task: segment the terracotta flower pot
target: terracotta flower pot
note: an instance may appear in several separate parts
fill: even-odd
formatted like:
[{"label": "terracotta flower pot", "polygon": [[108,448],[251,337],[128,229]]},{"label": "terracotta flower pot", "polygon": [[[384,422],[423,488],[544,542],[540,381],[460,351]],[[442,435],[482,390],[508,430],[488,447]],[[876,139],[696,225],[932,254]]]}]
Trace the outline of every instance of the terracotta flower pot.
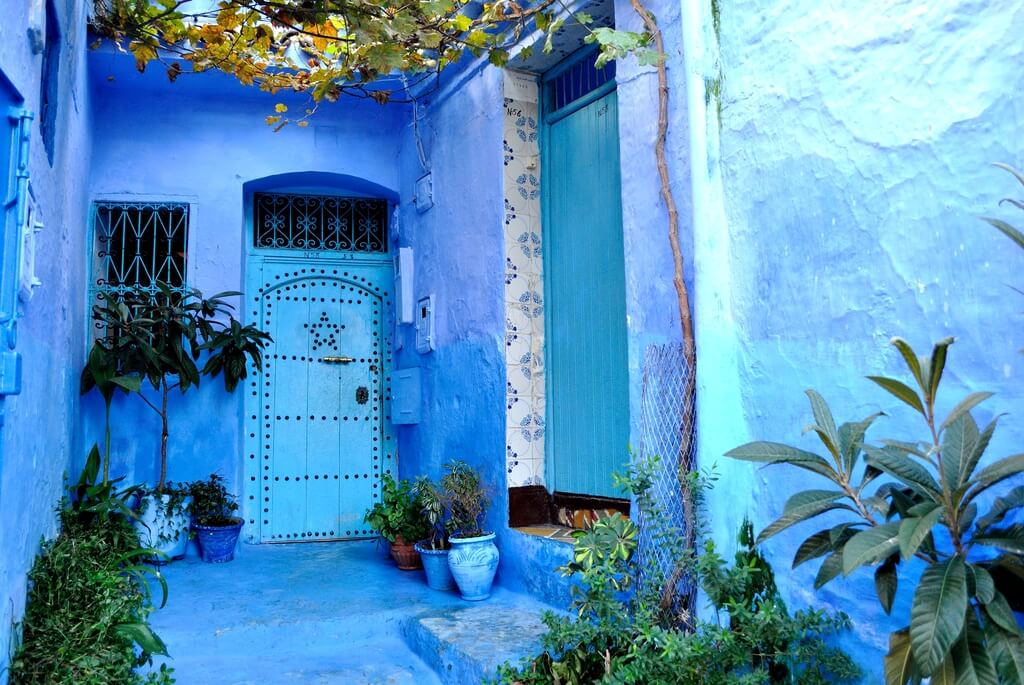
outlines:
[{"label": "terracotta flower pot", "polygon": [[419,554],[415,549],[413,543],[408,543],[399,535],[391,545],[391,555],[400,570],[414,570],[422,568],[422,562]]}]

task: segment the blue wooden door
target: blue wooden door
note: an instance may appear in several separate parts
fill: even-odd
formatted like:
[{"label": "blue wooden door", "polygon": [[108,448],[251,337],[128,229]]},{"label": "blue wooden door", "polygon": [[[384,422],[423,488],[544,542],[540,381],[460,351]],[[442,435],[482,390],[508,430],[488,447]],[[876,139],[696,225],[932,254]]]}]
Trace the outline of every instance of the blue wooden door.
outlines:
[{"label": "blue wooden door", "polygon": [[629,425],[625,286],[621,213],[617,104],[613,81],[546,116],[542,157],[542,187],[544,225],[547,374],[547,474],[552,490],[589,495],[622,496],[612,485],[612,472],[620,471],[627,460]]},{"label": "blue wooden door", "polygon": [[376,533],[362,521],[364,512],[379,498],[381,474],[392,469],[394,445],[389,427],[387,367],[390,363],[390,345],[386,340],[384,323],[390,307],[391,273],[389,264],[355,264],[264,259],[249,267],[258,271],[261,288],[251,300],[258,305],[252,312],[274,339],[265,352],[265,367],[258,379],[257,401],[249,413],[249,509],[250,538],[266,542],[290,542],[372,537]]}]

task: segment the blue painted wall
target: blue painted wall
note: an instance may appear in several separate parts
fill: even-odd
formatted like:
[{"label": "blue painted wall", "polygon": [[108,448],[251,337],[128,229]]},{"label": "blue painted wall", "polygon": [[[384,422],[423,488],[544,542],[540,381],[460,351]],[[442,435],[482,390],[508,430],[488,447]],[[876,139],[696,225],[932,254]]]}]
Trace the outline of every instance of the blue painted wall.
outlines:
[{"label": "blue painted wall", "polygon": [[[191,203],[188,267],[188,282],[206,293],[245,289],[244,265],[246,245],[244,191],[268,187],[330,188],[338,174],[344,190],[362,192],[380,188],[390,199],[398,194],[398,126],[408,118],[402,105],[382,107],[372,102],[349,99],[322,109],[308,128],[290,126],[275,134],[263,121],[279,98],[241,87],[228,77],[215,73],[184,77],[172,85],[158,69],[139,76],[129,60],[105,50],[90,55],[96,115],[95,150],[90,171],[90,199],[174,200]],[[236,484],[242,473],[242,389],[229,397],[219,377],[182,396],[172,392],[168,475],[173,481],[203,478],[216,470]],[[113,472],[127,475],[130,482],[155,482],[158,466],[159,422],[157,416],[134,397],[118,399],[114,406]],[[95,394],[84,401],[83,444],[91,444],[102,431],[102,404]],[[302,100],[285,99],[294,111],[302,109]]]},{"label": "blue painted wall", "polygon": [[[74,455],[74,416],[77,405],[77,368],[82,360],[84,303],[79,296],[85,271],[83,220],[87,199],[85,185],[90,153],[90,97],[85,60],[86,43],[83,1],[57,2],[63,34],[55,132],[56,152],[51,167],[40,136],[38,117],[32,126],[30,171],[46,227],[38,237],[36,267],[43,284],[25,310],[18,326],[18,350],[23,354],[24,376],[22,395],[5,400],[0,440],[3,469],[0,473],[0,683],[7,681],[6,669],[12,644],[12,627],[24,613],[26,577],[42,537],[55,533],[54,507],[62,495],[64,475]],[[32,52],[29,39],[28,2],[0,2],[0,69],[21,93],[29,110],[39,112],[41,57]]]},{"label": "blue painted wall", "polygon": [[[667,41],[672,104],[669,154],[699,335],[701,460],[708,466],[725,450],[753,437],[797,441],[809,414],[801,390],[812,385],[826,394],[843,420],[885,408],[887,434],[905,435],[909,416],[861,379],[864,374],[896,371],[896,359],[885,343],[899,333],[921,347],[946,334],[960,336],[952,352],[947,404],[967,389],[997,390],[985,413],[1009,410],[1022,401],[1019,302],[1005,284],[1018,283],[1020,255],[976,218],[1014,188],[1009,178],[986,165],[997,159],[1024,166],[1020,150],[1012,148],[1024,119],[1019,43],[1008,39],[1024,30],[1024,12],[1008,0],[984,4],[942,0],[927,7],[870,0],[853,9],[822,8],[809,0],[720,2],[720,32],[708,6],[651,1]],[[96,398],[86,401],[81,431],[74,433],[78,373],[86,344],[86,211],[89,199],[172,199],[193,202],[189,282],[209,292],[241,288],[244,281],[244,183],[276,174],[318,171],[359,177],[399,193],[401,243],[416,249],[416,295],[435,295],[436,351],[419,356],[406,326],[398,364],[424,368],[424,422],[399,429],[401,475],[439,474],[443,462],[459,457],[479,466],[495,497],[488,518],[504,554],[499,582],[561,602],[566,590],[550,570],[566,559],[569,548],[508,531],[505,480],[504,253],[502,183],[502,74],[468,64],[427,100],[421,129],[433,174],[435,207],[422,215],[411,206],[415,181],[421,174],[407,107],[348,102],[324,108],[310,128],[273,133],[261,122],[275,101],[212,74],[168,84],[160,72],[137,75],[130,60],[102,51],[85,60],[81,6],[68,9],[57,159],[51,170],[35,129],[32,170],[47,224],[39,262],[44,285],[19,329],[26,366],[26,393],[7,404],[0,489],[0,584],[9,599],[0,610],[0,637],[23,610],[24,577],[41,535],[51,534],[62,474],[100,433]],[[679,340],[672,272],[651,146],[655,133],[656,82],[651,72],[628,60],[618,66],[621,147],[622,163],[632,438],[637,443],[642,354],[647,344]],[[174,404],[171,477],[190,480],[218,470],[234,481],[241,472],[241,395],[227,397],[216,382]],[[745,512],[761,527],[775,516],[801,477],[787,472],[784,485],[741,464],[722,461],[709,509],[716,538],[729,542]],[[793,604],[826,604],[852,613],[858,634],[848,642],[867,667],[877,667],[890,622],[878,610],[868,574],[810,593],[811,568],[778,577]],[[152,479],[156,463],[156,422],[138,402],[115,407],[115,470],[135,481]],[[23,7],[0,9],[0,66],[33,104],[38,96],[39,59],[28,48]],[[786,568],[799,537],[790,534],[767,546],[779,569]],[[1024,436],[1011,416],[993,445],[992,454],[1004,454]],[[638,26],[629,2],[617,1],[618,27]],[[722,100],[708,88],[722,77]]]},{"label": "blue painted wall", "polygon": [[423,419],[419,425],[399,427],[400,472],[404,478],[424,473],[438,479],[445,462],[461,458],[479,469],[493,496],[486,522],[487,529],[496,531],[502,556],[497,582],[553,602],[564,602],[568,593],[552,569],[568,560],[568,546],[527,536],[509,529],[505,458],[505,320],[504,289],[505,259],[502,143],[504,118],[502,72],[487,66],[481,70],[471,65],[423,104],[420,130],[432,174],[434,207],[420,215],[412,204],[415,180],[423,174],[410,121],[403,132],[401,162],[402,191],[401,242],[414,248],[416,297],[434,294],[436,350],[422,356],[415,351],[413,327],[402,326],[403,348],[396,357],[399,367],[423,368]]},{"label": "blue painted wall", "polygon": [[[945,0],[929,3],[869,1],[842,6],[801,0],[740,2],[720,0],[720,54],[710,13],[686,37],[705,53],[691,55],[696,77],[714,79],[719,65],[724,80],[719,129],[713,93],[698,132],[707,144],[693,150],[707,172],[695,180],[694,195],[709,198],[696,213],[697,319],[707,356],[701,357],[701,458],[709,465],[726,449],[752,438],[781,440],[812,448],[814,440],[799,436],[811,417],[802,390],[814,386],[831,402],[839,420],[857,419],[880,409],[890,414],[870,436],[907,438],[921,434],[908,411],[863,379],[865,374],[898,373],[897,354],[886,344],[893,335],[905,336],[922,352],[942,336],[954,335],[941,409],[947,410],[970,389],[999,393],[977,413],[980,421],[1022,405],[1020,300],[1006,285],[1018,285],[1022,255],[976,216],[997,211],[997,199],[1020,188],[989,162],[1024,163],[1019,143],[1024,111],[1019,36],[1024,28],[1024,12],[1017,3]],[[815,564],[777,577],[792,603],[830,606],[850,612],[856,628],[845,644],[878,682],[887,633],[902,620],[886,618],[875,601],[870,572],[835,582],[819,593],[811,590]],[[727,539],[745,513],[761,527],[780,513],[787,496],[818,481],[794,471],[755,471],[742,464],[719,461],[721,478],[710,502],[717,537]],[[992,444],[990,457],[1010,455],[1024,436],[1020,417],[1010,414]],[[805,527],[765,546],[777,569],[786,570]],[[893,614],[906,616],[911,592],[904,585]]]}]

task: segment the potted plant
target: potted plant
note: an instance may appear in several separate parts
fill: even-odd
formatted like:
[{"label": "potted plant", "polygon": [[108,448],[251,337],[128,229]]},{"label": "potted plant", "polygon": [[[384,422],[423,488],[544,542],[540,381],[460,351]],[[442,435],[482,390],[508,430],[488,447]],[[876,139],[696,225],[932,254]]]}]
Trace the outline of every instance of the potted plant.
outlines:
[{"label": "potted plant", "polygon": [[455,582],[448,565],[448,556],[450,548],[445,528],[446,520],[446,509],[441,491],[435,483],[425,476],[421,476],[416,480],[413,491],[420,502],[423,515],[430,527],[429,537],[416,543],[415,549],[419,554],[426,574],[428,587],[438,590],[447,591],[455,588]]},{"label": "potted plant", "polygon": [[[226,390],[231,393],[248,374],[248,362],[252,362],[258,370],[262,368],[262,352],[270,336],[252,325],[242,325],[232,316],[233,308],[223,298],[241,294],[227,291],[206,299],[198,289],[176,290],[159,282],[155,292],[132,293],[117,301],[108,301],[93,308],[93,316],[105,333],[95,341],[90,357],[104,360],[117,376],[138,379],[138,384],[119,382],[118,387],[132,391],[160,418],[159,478],[155,486],[141,490],[136,524],[141,546],[158,550],[162,556],[173,559],[184,557],[189,523],[189,494],[187,488],[167,481],[167,460],[169,436],[169,396],[174,389],[182,393],[198,386],[202,375],[215,377],[222,373]],[[92,376],[91,384],[104,389],[97,381],[95,368],[89,366],[83,376],[83,389],[92,387],[84,375]],[[159,395],[155,400],[143,392],[141,380],[146,380]],[[205,363],[201,370],[197,363],[204,355]]]},{"label": "potted plant", "polygon": [[196,537],[202,560],[209,563],[224,563],[232,560],[243,522],[241,518],[234,515],[238,508],[235,496],[227,491],[222,477],[214,472],[207,480],[194,482],[189,485],[188,491],[191,498],[191,525]]},{"label": "potted plant", "polygon": [[449,567],[463,598],[470,601],[481,601],[489,596],[499,560],[499,552],[494,543],[495,533],[482,530],[482,521],[489,499],[479,474],[464,461],[454,461],[445,466],[446,472],[440,481],[445,504],[450,514],[448,525],[451,548],[448,558]]},{"label": "potted plant", "polygon": [[400,570],[413,570],[421,567],[421,559],[414,546],[415,541],[422,539],[429,533],[429,525],[424,517],[420,500],[413,494],[411,484],[406,479],[398,482],[388,474],[384,474],[382,481],[382,492],[381,501],[377,502],[365,513],[364,520],[378,532],[382,538],[389,542],[391,555]]}]

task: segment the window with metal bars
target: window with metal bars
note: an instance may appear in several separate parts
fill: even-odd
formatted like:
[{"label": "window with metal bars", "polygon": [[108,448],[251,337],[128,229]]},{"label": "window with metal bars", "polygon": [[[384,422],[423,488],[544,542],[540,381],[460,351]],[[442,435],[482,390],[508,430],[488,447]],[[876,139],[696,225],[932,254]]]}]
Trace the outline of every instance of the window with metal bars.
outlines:
[{"label": "window with metal bars", "polygon": [[93,301],[119,301],[130,295],[155,295],[161,282],[178,291],[185,290],[189,215],[189,205],[185,203],[148,203],[96,202],[93,207],[94,244],[93,249]]},{"label": "window with metal bars", "polygon": [[387,230],[388,206],[385,200],[369,198],[321,195],[272,193],[254,193],[254,220],[253,241],[256,248],[294,249],[308,251],[344,251],[374,253],[387,253]]},{"label": "window with metal bars", "polygon": [[53,166],[55,147],[55,133],[58,108],[60,61],[62,46],[62,34],[59,22],[57,8],[54,0],[45,0],[45,41],[43,53],[40,86],[40,132],[50,165]]},{"label": "window with metal bars", "polygon": [[571,104],[615,79],[615,62],[611,61],[599,69],[594,67],[598,52],[592,51],[546,82],[545,102],[548,113],[557,111]]}]

